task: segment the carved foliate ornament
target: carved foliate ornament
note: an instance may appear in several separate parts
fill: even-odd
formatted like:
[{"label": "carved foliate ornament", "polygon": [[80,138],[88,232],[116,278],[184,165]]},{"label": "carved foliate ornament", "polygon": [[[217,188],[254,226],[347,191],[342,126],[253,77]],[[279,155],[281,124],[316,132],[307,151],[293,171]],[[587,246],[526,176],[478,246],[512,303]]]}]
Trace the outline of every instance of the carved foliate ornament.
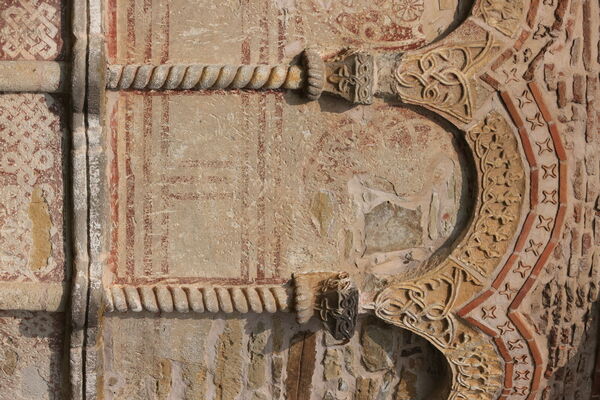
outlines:
[{"label": "carved foliate ornament", "polygon": [[[523,197],[525,178],[523,167],[518,151],[518,143],[512,128],[500,114],[491,111],[483,121],[467,132],[466,137],[478,167],[478,181],[480,185],[474,211],[475,217],[467,233],[451,254],[438,267],[421,277],[411,280],[392,283],[376,296],[373,307],[377,316],[384,320],[423,336],[445,354],[453,374],[453,385],[450,399],[491,399],[501,388],[501,366],[491,342],[482,334],[477,332],[456,315],[456,310],[467,297],[481,290],[500,261],[517,229]],[[473,378],[473,371],[477,371],[477,377]],[[475,378],[477,385],[470,383]]]},{"label": "carved foliate ornament", "polygon": [[327,79],[324,90],[330,93],[341,97],[353,103],[360,104],[370,104],[373,102],[374,88],[375,83],[374,79],[375,63],[373,55],[363,52],[358,52],[344,57],[341,61],[334,61],[326,63],[326,73]]}]

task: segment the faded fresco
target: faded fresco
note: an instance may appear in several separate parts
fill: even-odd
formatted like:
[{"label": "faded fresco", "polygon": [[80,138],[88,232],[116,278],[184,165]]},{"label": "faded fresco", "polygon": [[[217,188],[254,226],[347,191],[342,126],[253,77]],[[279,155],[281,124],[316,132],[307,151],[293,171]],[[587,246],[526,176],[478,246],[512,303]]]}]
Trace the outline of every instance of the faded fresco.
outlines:
[{"label": "faded fresco", "polygon": [[0,0],[0,399],[209,399],[224,400],[593,399],[600,396],[598,353],[598,157],[599,35],[600,5],[595,0],[251,0],[214,2],[181,0]]}]

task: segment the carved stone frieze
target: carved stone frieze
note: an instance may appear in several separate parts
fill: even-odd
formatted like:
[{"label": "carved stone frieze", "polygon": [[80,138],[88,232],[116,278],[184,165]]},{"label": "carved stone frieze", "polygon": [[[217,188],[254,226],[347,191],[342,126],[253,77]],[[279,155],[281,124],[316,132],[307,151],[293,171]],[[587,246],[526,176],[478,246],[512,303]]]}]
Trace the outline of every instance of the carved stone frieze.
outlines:
[{"label": "carved stone frieze", "polygon": [[453,254],[457,261],[471,266],[482,277],[489,276],[497,265],[501,257],[505,254],[508,243],[512,238],[519,222],[520,212],[525,195],[525,173],[516,139],[508,122],[498,113],[492,112],[480,123],[467,132],[466,138],[470,144],[481,174],[480,200],[471,232],[457,252]]}]

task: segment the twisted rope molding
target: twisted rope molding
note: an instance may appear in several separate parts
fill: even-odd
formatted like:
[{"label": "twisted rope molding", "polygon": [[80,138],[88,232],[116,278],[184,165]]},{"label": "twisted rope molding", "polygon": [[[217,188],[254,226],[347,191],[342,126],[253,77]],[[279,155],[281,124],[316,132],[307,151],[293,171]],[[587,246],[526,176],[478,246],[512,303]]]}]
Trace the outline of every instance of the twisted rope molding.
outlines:
[{"label": "twisted rope molding", "polygon": [[315,100],[320,97],[325,81],[325,64],[317,52],[309,49],[302,54],[302,65],[215,65],[193,64],[173,64],[151,65],[147,64],[109,65],[107,69],[107,90],[196,90],[241,89],[264,90],[284,89],[293,90],[303,89],[307,97],[311,100]]},{"label": "twisted rope molding", "polygon": [[138,312],[142,311],[155,312],[179,312],[216,313],[220,312],[227,313],[246,313],[250,312],[259,313],[265,312],[272,313],[279,311],[287,313],[290,309],[290,294],[285,286],[264,285],[217,287],[207,286],[168,286],[164,285],[152,286],[125,286],[120,285],[105,289],[106,312]]},{"label": "twisted rope molding", "polygon": [[290,66],[248,65],[208,65],[196,64],[148,65],[131,64],[127,65],[108,65],[107,88],[113,90],[125,90],[129,89],[142,90],[187,90],[232,89],[301,89],[305,80],[303,67],[294,65]]}]

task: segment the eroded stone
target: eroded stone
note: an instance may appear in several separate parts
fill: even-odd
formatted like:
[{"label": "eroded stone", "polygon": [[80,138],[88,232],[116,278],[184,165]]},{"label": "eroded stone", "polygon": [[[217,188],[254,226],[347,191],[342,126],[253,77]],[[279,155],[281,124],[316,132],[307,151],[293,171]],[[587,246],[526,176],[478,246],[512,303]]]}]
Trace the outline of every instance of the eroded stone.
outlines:
[{"label": "eroded stone", "polygon": [[393,359],[393,354],[394,344],[393,337],[388,330],[376,324],[372,325],[368,324],[363,326],[361,334],[361,359],[367,370],[372,372],[384,370],[392,368],[394,364]]},{"label": "eroded stone", "polygon": [[403,250],[422,245],[422,238],[423,230],[421,224],[421,214],[420,209],[412,210],[403,207],[397,206],[389,202],[385,202],[375,207],[375,208],[365,215],[365,234],[366,254],[378,252],[389,252]]}]

